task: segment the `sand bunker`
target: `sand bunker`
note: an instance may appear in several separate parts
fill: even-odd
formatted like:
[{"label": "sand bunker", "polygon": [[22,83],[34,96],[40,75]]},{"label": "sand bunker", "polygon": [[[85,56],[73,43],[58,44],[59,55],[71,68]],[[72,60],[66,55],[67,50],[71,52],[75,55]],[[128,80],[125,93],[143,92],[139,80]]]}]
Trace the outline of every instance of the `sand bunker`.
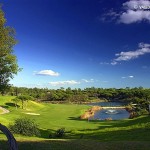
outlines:
[{"label": "sand bunker", "polygon": [[24,114],[33,115],[39,115],[41,114],[33,113],[26,113]]},{"label": "sand bunker", "polygon": [[10,112],[10,111],[0,106],[0,108],[2,111],[0,114],[5,114]]}]

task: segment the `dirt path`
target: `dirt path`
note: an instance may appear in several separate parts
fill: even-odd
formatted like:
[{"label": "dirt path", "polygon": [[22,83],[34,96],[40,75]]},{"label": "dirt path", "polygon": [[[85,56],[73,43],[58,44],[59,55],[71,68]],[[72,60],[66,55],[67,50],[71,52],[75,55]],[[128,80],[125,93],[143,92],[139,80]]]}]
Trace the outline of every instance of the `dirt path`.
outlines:
[{"label": "dirt path", "polygon": [[10,111],[0,106],[0,110],[2,110],[2,112],[0,114],[5,114],[10,112]]}]

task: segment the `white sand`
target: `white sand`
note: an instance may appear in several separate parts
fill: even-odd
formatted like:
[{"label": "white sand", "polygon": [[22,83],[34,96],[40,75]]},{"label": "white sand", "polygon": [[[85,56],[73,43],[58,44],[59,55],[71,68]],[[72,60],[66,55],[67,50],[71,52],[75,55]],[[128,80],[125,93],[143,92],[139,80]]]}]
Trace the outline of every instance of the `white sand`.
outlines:
[{"label": "white sand", "polygon": [[0,108],[3,112],[0,113],[1,114],[5,114],[10,112],[10,111],[0,106]]},{"label": "white sand", "polygon": [[24,114],[33,115],[39,115],[41,114],[33,113],[26,113]]}]

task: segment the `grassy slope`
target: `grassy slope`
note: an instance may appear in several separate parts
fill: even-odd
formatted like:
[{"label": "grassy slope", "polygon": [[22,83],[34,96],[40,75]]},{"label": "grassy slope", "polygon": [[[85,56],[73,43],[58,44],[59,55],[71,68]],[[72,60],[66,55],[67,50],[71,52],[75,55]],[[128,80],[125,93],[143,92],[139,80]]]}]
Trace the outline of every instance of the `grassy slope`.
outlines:
[{"label": "grassy slope", "polygon": [[[145,142],[150,140],[150,130],[142,128],[146,122],[150,122],[150,116],[143,116],[139,118],[132,120],[108,121],[91,121],[89,122],[85,120],[79,120],[78,117],[89,107],[84,105],[50,104],[40,104],[35,102],[29,101],[27,105],[26,109],[22,110],[20,107],[17,111],[10,100],[14,97],[7,96],[9,97],[0,97],[0,105],[10,110],[10,113],[2,115],[0,115],[0,123],[7,125],[10,123],[13,123],[14,119],[21,117],[28,117],[34,119],[38,123],[41,130],[42,136],[44,138],[48,138],[49,133],[54,132],[59,128],[65,127],[68,132],[64,140],[47,140],[40,138],[32,137],[32,138],[15,135],[19,144],[19,149],[23,149],[24,145],[26,145],[26,149],[33,149],[36,145],[40,149],[50,149],[47,147],[51,146],[54,149],[92,149],[92,146],[95,145],[94,149],[98,149],[102,146],[105,150],[106,149],[117,147],[113,149],[124,149],[125,145],[131,149],[145,149],[150,146],[149,142]],[[31,112],[40,114],[39,116],[27,115],[26,112]],[[4,135],[0,134],[0,142],[5,143],[4,139],[6,139]],[[121,141],[122,145],[117,146],[119,142],[117,141]],[[83,140],[79,140],[82,134]],[[134,142],[123,142],[125,141],[132,141]],[[136,142],[133,141],[142,141],[144,142]],[[99,142],[101,141],[107,141],[105,142]],[[109,142],[111,141],[115,141],[117,142]],[[2,144],[3,146],[6,144]]]}]

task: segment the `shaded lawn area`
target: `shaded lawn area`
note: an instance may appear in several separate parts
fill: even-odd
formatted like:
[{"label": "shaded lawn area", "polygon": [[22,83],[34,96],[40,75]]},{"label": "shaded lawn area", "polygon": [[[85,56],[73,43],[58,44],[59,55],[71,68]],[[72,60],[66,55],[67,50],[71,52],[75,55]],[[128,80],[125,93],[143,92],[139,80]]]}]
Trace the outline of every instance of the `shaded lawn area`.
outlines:
[{"label": "shaded lawn area", "polygon": [[[103,141],[116,141],[120,140],[134,141],[132,140],[139,141],[150,141],[150,117],[149,115],[145,115],[138,118],[136,118],[132,120],[128,120],[110,121],[91,121],[87,123],[92,125],[99,123],[99,127],[98,125],[97,128],[93,129],[89,128],[81,129],[74,131],[73,131],[69,134],[73,137],[72,138],[76,138],[76,139],[81,137],[85,139],[95,139]],[[148,127],[144,126],[148,123]],[[71,138],[69,135],[68,136],[68,138]],[[79,121],[81,120],[76,120]]]},{"label": "shaded lawn area", "polygon": [[127,141],[125,140],[130,141],[150,141],[150,130],[144,129],[139,128],[139,129],[124,130],[110,131],[105,132],[97,131],[98,132],[88,131],[84,130],[83,134],[83,138],[90,139],[96,139],[102,141]]},{"label": "shaded lawn area", "polygon": [[[19,150],[57,150],[98,150],[102,149],[103,150],[149,150],[150,146],[150,142],[148,141],[127,141],[120,141],[102,142],[94,140],[40,140],[36,141],[30,140],[31,141],[26,141],[20,140],[22,141],[18,141],[18,146]],[[3,150],[8,150],[7,143],[7,142],[3,140],[1,141],[0,139],[0,149]]]}]

